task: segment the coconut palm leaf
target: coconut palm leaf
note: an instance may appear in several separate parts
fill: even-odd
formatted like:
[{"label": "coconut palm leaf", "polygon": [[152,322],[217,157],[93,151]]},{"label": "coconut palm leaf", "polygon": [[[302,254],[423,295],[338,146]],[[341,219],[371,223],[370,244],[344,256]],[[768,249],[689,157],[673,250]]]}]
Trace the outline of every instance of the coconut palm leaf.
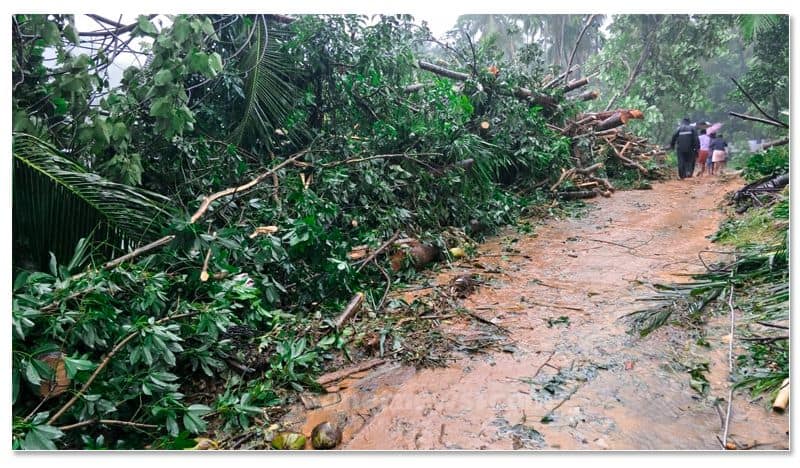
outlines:
[{"label": "coconut palm leaf", "polygon": [[31,135],[13,133],[14,170],[13,175],[13,229],[15,266],[20,267],[20,262],[34,262],[27,267],[45,268],[51,251],[64,262],[70,258],[77,242],[83,237],[91,236],[94,242],[104,244],[104,253],[128,249],[156,237],[170,217],[167,198],[157,194],[104,179],[65,157],[53,146]]},{"label": "coconut palm leaf", "polygon": [[743,36],[746,42],[750,42],[762,32],[777,23],[779,20],[780,15],[768,14],[746,14],[737,16],[737,21]]},{"label": "coconut palm leaf", "polygon": [[245,99],[241,114],[241,119],[236,126],[230,138],[231,142],[238,145],[257,139],[270,148],[275,137],[275,130],[282,128],[293,107],[297,91],[290,81],[286,57],[281,53],[278,40],[285,32],[271,27],[264,15],[257,15],[253,25],[255,31],[250,38],[249,50],[239,66],[241,71],[245,76],[244,85]]}]

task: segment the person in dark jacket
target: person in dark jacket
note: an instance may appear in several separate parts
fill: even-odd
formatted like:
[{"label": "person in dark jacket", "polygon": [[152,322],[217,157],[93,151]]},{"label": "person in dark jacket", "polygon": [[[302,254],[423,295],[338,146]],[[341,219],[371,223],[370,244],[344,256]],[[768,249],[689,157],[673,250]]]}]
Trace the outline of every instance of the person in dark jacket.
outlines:
[{"label": "person in dark jacket", "polygon": [[696,129],[690,125],[690,119],[684,118],[682,122],[672,137],[669,149],[676,149],[678,161],[678,168],[679,178],[682,179],[693,176],[694,168],[696,157],[698,153],[700,145]]}]

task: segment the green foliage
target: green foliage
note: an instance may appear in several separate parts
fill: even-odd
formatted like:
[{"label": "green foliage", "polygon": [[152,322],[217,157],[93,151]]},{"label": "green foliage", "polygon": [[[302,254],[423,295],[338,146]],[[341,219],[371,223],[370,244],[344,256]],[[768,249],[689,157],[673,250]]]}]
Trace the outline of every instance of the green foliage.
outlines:
[{"label": "green foliage", "polygon": [[[395,232],[448,248],[443,232],[479,223],[491,230],[514,219],[526,205],[550,199],[539,189],[573,164],[573,142],[551,127],[579,110],[577,104],[545,109],[512,96],[516,87],[540,88],[560,46],[520,45],[512,59],[498,35],[453,34],[445,50],[432,51],[430,33],[406,16],[300,16],[290,24],[277,23],[270,15],[175,15],[163,29],[143,15],[132,26],[132,36],[149,38],[146,65],[126,68],[120,85],[112,90],[104,74],[118,50],[112,47],[81,56],[72,45],[81,39],[68,15],[16,15],[13,19],[13,94],[15,241],[21,252],[55,252],[15,278],[12,312],[14,448],[183,448],[194,433],[236,431],[270,419],[264,408],[287,403],[293,391],[316,388],[314,378],[335,355],[355,352],[352,327],[335,328],[332,322],[356,291],[365,293],[364,315],[375,314],[383,297],[388,254],[360,270],[347,256],[356,245],[379,246]],[[304,156],[255,186],[215,201],[196,223],[187,221],[206,195],[248,181],[300,151]],[[59,350],[70,378],[69,391],[40,404],[39,385],[53,379],[53,371],[37,357]],[[102,245],[126,252],[165,232],[176,235],[172,243],[110,269],[97,268],[112,255]],[[647,80],[626,103],[656,106],[678,85]],[[421,71],[415,63],[443,56],[446,49],[450,66],[470,75],[459,83]],[[717,38],[716,19],[688,23],[698,38]],[[574,33],[583,22],[561,17],[550,22]],[[624,177],[631,171],[611,162],[601,175]],[[425,362],[429,353],[406,349],[409,362]],[[675,80],[699,77],[691,66],[676,75]],[[654,126],[667,119],[653,110],[646,124]],[[415,273],[406,267],[394,277],[410,279]],[[621,78],[608,68],[611,83],[618,87]],[[275,226],[274,234],[257,234],[262,226]],[[412,82],[422,85],[415,93],[404,90]],[[73,406],[65,405],[85,385]],[[56,54],[45,64],[45,49]]]},{"label": "green foliage", "polygon": [[165,225],[170,215],[167,207],[169,200],[161,195],[103,179],[63,156],[52,146],[35,137],[24,134],[13,134],[14,176],[14,199],[13,222],[15,242],[15,263],[31,261],[43,268],[54,253],[57,258],[68,258],[79,239],[91,234],[94,241],[107,243],[106,253],[123,250],[140,242],[153,240]]},{"label": "green foliage", "polygon": [[773,175],[787,173],[789,170],[789,148],[785,147],[774,147],[762,152],[752,154],[747,158],[745,167],[743,173],[743,177],[749,181],[754,181],[763,177]]}]

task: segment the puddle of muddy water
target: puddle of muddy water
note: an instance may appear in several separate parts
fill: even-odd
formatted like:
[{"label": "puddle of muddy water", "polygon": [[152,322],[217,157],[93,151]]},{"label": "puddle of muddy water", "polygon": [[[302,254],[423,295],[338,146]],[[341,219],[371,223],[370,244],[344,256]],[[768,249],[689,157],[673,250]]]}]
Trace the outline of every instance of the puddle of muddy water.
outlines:
[{"label": "puddle of muddy water", "polygon": [[[283,424],[308,434],[317,423],[329,420],[343,427],[343,449],[530,449],[636,449],[647,450],[720,449],[716,437],[722,433],[717,404],[727,396],[728,388],[724,318],[710,320],[706,335],[710,348],[695,349],[690,345],[696,340],[686,328],[665,327],[642,339],[630,335],[620,316],[642,306],[635,300],[653,293],[642,283],[679,281],[703,268],[696,253],[711,246],[707,237],[715,231],[722,215],[715,207],[726,192],[740,186],[740,181],[690,180],[653,185],[653,190],[619,192],[609,199],[598,200],[580,218],[551,221],[536,227],[533,236],[510,231],[484,243],[477,258],[452,265],[452,271],[441,271],[434,283],[445,285],[453,276],[469,272],[491,277],[463,301],[463,306],[507,330],[508,347],[485,354],[462,354],[449,367],[418,370],[390,363],[342,384],[337,394],[316,396],[318,403],[307,410],[300,404],[287,415]],[[750,403],[748,395],[735,393],[731,425],[732,438],[742,444],[762,443],[761,449],[788,449],[789,415],[772,414],[765,402]],[[708,363],[708,394],[700,395],[690,387],[690,374],[678,364],[694,354]],[[509,253],[509,237],[518,239]]]}]

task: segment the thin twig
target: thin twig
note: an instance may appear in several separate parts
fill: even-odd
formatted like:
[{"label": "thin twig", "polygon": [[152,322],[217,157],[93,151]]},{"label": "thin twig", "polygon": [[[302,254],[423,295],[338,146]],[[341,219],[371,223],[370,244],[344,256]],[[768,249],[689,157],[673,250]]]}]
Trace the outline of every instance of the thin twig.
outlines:
[{"label": "thin twig", "polygon": [[788,330],[790,327],[782,325],[775,324],[761,321],[756,321],[754,322],[763,326],[768,327]]},{"label": "thin twig", "polygon": [[[441,156],[443,153],[416,153],[412,155],[403,153],[397,153],[395,154],[384,154],[358,158],[351,158],[318,165],[321,167],[333,167],[345,164],[350,164],[362,162],[379,159],[397,158],[398,157],[408,159],[416,162],[420,162],[412,156]],[[424,163],[420,163],[426,166],[428,165]]]},{"label": "thin twig", "polygon": [[542,419],[548,418],[548,419],[552,417],[553,413],[559,408],[567,401],[577,392],[581,385],[577,386],[568,394],[554,407],[545,414]]},{"label": "thin twig", "polygon": [[375,312],[379,312],[382,308],[389,293],[392,285],[392,281],[390,276],[382,266],[378,263],[376,259],[373,259],[373,263],[379,270],[382,274],[386,280],[387,284],[383,295]]},{"label": "thin twig", "polygon": [[[728,303],[730,311],[730,329],[729,352],[729,377],[730,389],[728,397],[727,408],[724,429],[722,440],[724,449],[726,447],[728,436],[734,388],[732,383],[734,367],[733,349],[735,326],[735,310],[733,304],[734,285],[731,280]],[[732,278],[734,274],[734,270],[731,270],[730,276]]]},{"label": "thin twig", "polygon": [[376,258],[380,253],[391,245],[400,235],[400,231],[399,230],[394,233],[395,234],[368,257],[362,261],[360,261],[361,265],[359,267],[356,271],[358,273],[370,262]]},{"label": "thin twig", "polygon": [[136,428],[151,429],[158,429],[157,425],[118,420],[106,419],[96,419],[97,418],[59,427],[58,429],[62,431],[70,430],[97,423],[101,424],[127,426]]},{"label": "thin twig", "polygon": [[557,350],[553,350],[543,364],[538,367],[536,371],[531,378],[532,379],[536,378],[542,369],[546,366],[547,366],[552,357],[555,355],[556,351]]},{"label": "thin twig", "polygon": [[758,105],[755,101],[744,89],[732,76],[731,79],[737,87],[742,93],[756,108],[759,112],[770,120],[776,124],[785,128],[790,128],[787,124],[768,114]]},{"label": "thin twig", "polygon": [[232,187],[215,193],[205,197],[199,208],[195,212],[190,219],[190,224],[194,224],[208,209],[213,201],[225,196],[237,194],[248,190],[262,181],[280,169],[290,164],[304,156],[310,149],[304,149],[287,158],[282,162],[248,182],[242,185],[236,187]]}]

